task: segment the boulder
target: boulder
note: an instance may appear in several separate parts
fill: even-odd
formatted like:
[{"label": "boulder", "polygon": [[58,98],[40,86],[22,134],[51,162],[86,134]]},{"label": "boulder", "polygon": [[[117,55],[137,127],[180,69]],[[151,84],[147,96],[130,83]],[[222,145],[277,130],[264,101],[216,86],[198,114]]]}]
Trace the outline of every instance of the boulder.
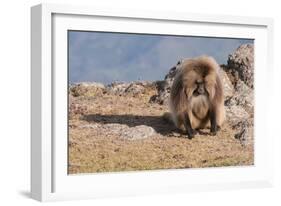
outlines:
[{"label": "boulder", "polygon": [[253,143],[253,133],[254,135],[253,128],[253,118],[249,118],[251,119],[242,120],[233,126],[232,128],[237,131],[234,137],[239,140],[242,145],[245,146],[248,144]]},{"label": "boulder", "polygon": [[233,95],[225,99],[225,105],[230,107],[235,105],[242,106],[251,116],[254,112],[254,93],[253,89],[252,89],[246,85],[243,81],[239,80],[238,80],[236,84],[236,89]]},{"label": "boulder", "polygon": [[128,83],[122,82],[115,82],[106,86],[106,91],[110,94],[122,96],[129,95],[136,96],[142,94],[144,94],[147,88],[153,86],[153,83],[152,83],[148,81],[139,81],[137,82]]},{"label": "boulder", "polygon": [[227,68],[228,72],[232,75],[234,79],[240,78],[245,84],[251,88],[255,87],[254,86],[254,48],[253,44],[244,44],[240,46],[239,46],[237,50],[236,50],[231,54],[229,55],[227,63]]},{"label": "boulder", "polygon": [[133,94],[131,95],[135,96],[139,94],[143,94],[145,92],[145,88],[144,85],[138,84],[132,84],[134,83],[130,84],[125,90],[125,93],[128,94]]},{"label": "boulder", "polygon": [[75,97],[84,96],[93,96],[100,95],[104,93],[105,87],[103,84],[94,82],[81,82],[83,83],[74,84],[69,87],[70,94]]},{"label": "boulder", "polygon": [[226,99],[231,98],[234,94],[235,91],[233,86],[231,82],[228,77],[227,73],[222,69],[220,71],[220,75],[222,82],[224,90],[224,99]]},{"label": "boulder", "polygon": [[121,135],[123,138],[131,140],[144,139],[151,137],[151,136],[156,134],[155,130],[151,127],[144,125],[140,125],[138,126],[132,127],[125,130],[123,132]]},{"label": "boulder", "polygon": [[129,83],[121,82],[114,82],[106,86],[106,89],[107,93],[115,95],[123,95],[125,94],[125,90],[127,89],[130,84]]},{"label": "boulder", "polygon": [[241,106],[235,105],[231,105],[233,106],[229,106],[225,107],[226,113],[226,121],[232,126],[236,125],[236,124],[242,120],[244,120],[250,118],[250,116],[245,109]]}]

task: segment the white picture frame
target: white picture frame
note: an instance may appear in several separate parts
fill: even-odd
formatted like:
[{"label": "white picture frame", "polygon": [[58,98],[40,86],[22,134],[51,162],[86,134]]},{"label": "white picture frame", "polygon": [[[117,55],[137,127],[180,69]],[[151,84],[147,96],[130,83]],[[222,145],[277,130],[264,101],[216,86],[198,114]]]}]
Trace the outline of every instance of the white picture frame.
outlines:
[{"label": "white picture frame", "polygon": [[[270,105],[270,98],[263,98],[271,86],[270,80],[273,75],[273,31],[273,20],[268,18],[244,17],[179,13],[166,13],[115,9],[51,4],[41,4],[31,8],[31,92],[32,96],[31,103],[31,195],[35,200],[44,201],[108,197],[130,195],[200,191],[208,191],[216,189],[232,189],[258,187],[270,187],[273,183],[273,135],[269,131],[267,109]],[[66,170],[67,164],[67,124],[66,120],[67,112],[66,106],[67,102],[67,74],[65,69],[67,54],[66,32],[68,29],[144,33],[199,35],[207,36],[242,37],[255,39],[255,117],[255,166],[239,167],[170,170],[129,172],[83,175],[68,175]],[[267,82],[267,89],[260,83]],[[189,30],[185,28],[193,28]]]}]

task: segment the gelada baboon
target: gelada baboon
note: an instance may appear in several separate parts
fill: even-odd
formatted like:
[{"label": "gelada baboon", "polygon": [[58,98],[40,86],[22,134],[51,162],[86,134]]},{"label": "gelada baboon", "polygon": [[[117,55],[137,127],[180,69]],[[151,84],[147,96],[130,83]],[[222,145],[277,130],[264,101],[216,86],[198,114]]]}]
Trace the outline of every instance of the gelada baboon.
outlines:
[{"label": "gelada baboon", "polygon": [[171,89],[170,98],[170,107],[171,117],[175,125],[186,132],[189,138],[193,137],[197,129],[200,129],[210,127],[211,135],[216,135],[217,130],[222,125],[225,115],[224,106],[223,89],[219,74],[220,67],[212,57],[204,56],[200,56],[200,57],[183,61],[181,67],[176,75]]}]

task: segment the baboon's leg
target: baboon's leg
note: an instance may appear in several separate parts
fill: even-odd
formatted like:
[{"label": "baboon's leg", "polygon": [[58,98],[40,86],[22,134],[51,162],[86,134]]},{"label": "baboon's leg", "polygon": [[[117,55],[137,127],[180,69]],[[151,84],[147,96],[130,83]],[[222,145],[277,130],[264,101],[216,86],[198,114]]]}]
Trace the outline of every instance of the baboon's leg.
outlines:
[{"label": "baboon's leg", "polygon": [[184,124],[188,137],[189,138],[193,138],[195,133],[191,126],[191,123],[188,113],[185,113],[184,116]]},{"label": "baboon's leg", "polygon": [[210,121],[211,125],[210,130],[211,135],[216,135],[217,131],[218,127],[217,129],[216,113],[216,112],[214,108],[210,110]]}]

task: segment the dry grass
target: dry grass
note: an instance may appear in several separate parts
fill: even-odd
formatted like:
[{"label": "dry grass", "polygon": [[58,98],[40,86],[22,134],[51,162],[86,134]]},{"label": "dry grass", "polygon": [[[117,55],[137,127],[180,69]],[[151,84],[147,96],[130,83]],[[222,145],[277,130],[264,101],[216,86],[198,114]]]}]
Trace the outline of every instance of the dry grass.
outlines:
[{"label": "dry grass", "polygon": [[[118,96],[106,94],[102,94],[90,97],[77,97],[75,101],[88,105],[87,113],[84,116],[70,119],[69,124],[69,174],[103,172],[143,170],[178,168],[191,168],[252,165],[254,161],[254,157],[253,144],[245,146],[241,146],[240,142],[234,139],[234,132],[226,123],[216,136],[209,136],[207,130],[190,140],[184,134],[180,134],[173,125],[166,122],[161,117],[163,113],[167,111],[167,107],[161,105],[148,103],[149,98],[153,93],[153,89],[140,96]],[[129,126],[145,125],[153,127],[157,133],[150,138],[141,140],[127,140],[103,129],[98,129],[90,125],[103,124],[108,123],[116,123],[125,124]]]}]

